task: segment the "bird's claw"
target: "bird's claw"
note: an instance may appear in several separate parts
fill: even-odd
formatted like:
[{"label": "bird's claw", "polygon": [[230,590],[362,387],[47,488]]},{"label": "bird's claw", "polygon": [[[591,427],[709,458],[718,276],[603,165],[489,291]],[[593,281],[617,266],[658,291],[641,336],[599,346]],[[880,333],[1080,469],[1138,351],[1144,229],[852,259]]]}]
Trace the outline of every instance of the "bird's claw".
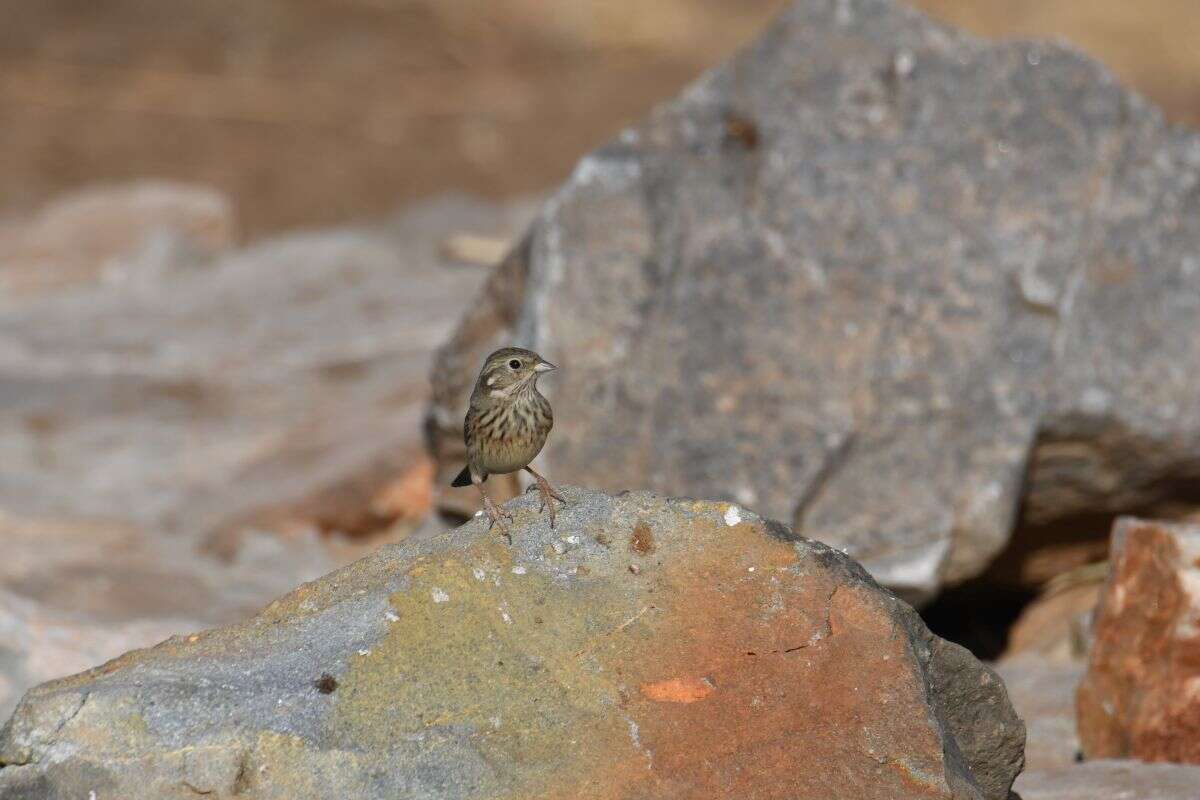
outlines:
[{"label": "bird's claw", "polygon": [[539,491],[540,500],[539,513],[549,509],[550,525],[551,529],[554,529],[556,524],[556,512],[553,501],[555,499],[561,502],[565,505],[567,500],[560,495],[544,480],[538,480],[536,485]]},{"label": "bird's claw", "polygon": [[508,519],[511,523],[514,519],[513,515],[497,506],[490,499],[485,497],[485,511],[489,519],[489,531],[498,524],[502,534],[510,545],[512,544],[511,535],[502,519]]}]

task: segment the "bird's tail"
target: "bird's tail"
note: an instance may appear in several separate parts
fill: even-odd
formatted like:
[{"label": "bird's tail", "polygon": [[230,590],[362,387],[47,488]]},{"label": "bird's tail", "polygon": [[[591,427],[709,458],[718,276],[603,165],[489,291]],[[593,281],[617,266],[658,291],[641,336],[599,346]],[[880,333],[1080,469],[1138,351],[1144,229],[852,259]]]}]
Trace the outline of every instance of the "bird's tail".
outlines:
[{"label": "bird's tail", "polygon": [[464,487],[472,484],[469,465],[467,466],[455,477],[451,484],[452,487]]}]

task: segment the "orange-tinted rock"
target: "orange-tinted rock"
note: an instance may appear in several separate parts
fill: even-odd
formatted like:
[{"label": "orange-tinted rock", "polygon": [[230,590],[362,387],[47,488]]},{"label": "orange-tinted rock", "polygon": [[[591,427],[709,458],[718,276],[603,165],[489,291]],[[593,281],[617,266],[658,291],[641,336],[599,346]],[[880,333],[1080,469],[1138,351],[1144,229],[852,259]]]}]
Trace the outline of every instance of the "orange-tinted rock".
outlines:
[{"label": "orange-tinted rock", "polygon": [[[170,796],[201,747],[210,763],[236,766],[204,780],[218,792],[234,786],[247,797],[687,799],[1004,800],[1022,762],[1024,731],[997,676],[963,649],[932,636],[909,606],[881,589],[848,557],[739,508],[638,492],[617,497],[560,486],[567,500],[552,531],[532,494],[512,502],[511,547],[480,518],[435,538],[391,546],[280,599],[252,621],[126,655],[102,669],[31,690],[0,738],[0,762],[24,766],[0,770],[0,785],[37,774],[46,797],[75,788],[84,774],[120,797]],[[624,546],[640,524],[653,531],[654,551],[638,555]],[[640,565],[639,575],[629,573],[631,555]]]},{"label": "orange-tinted rock", "polygon": [[370,505],[372,511],[377,517],[394,522],[399,521],[413,522],[423,520],[432,510],[434,462],[423,452],[414,456],[412,463],[397,476],[376,493]]},{"label": "orange-tinted rock", "polygon": [[1099,584],[1091,582],[1083,582],[1039,597],[1025,607],[1011,629],[1004,658],[1034,654],[1060,662],[1080,661],[1086,653],[1090,634],[1090,622],[1099,594]]},{"label": "orange-tinted rock", "polygon": [[1126,518],[1118,521],[1112,535],[1110,577],[1104,589],[1094,628],[1094,643],[1086,676],[1079,689],[1077,701],[1078,725],[1083,750],[1089,758],[1131,757],[1149,761],[1200,762],[1200,525],[1153,522]]}]

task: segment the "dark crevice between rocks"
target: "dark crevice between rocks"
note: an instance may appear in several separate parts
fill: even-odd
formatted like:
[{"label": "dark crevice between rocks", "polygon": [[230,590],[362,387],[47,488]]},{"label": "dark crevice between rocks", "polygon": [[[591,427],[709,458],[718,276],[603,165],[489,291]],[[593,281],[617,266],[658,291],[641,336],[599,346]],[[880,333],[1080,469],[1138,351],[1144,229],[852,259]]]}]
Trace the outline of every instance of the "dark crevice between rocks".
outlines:
[{"label": "dark crevice between rocks", "polygon": [[1034,591],[996,588],[988,583],[985,575],[943,592],[933,603],[922,610],[922,617],[931,631],[941,637],[964,646],[981,660],[995,660],[1005,651],[1010,630],[1022,611],[1038,594]]},{"label": "dark crevice between rocks", "polygon": [[931,632],[965,647],[980,659],[993,661],[1009,651],[1013,627],[1029,604],[1051,591],[1083,581],[1103,581],[1104,571],[1094,566],[1107,560],[1110,532],[1117,517],[1125,516],[1177,520],[1200,515],[1200,478],[1190,477],[1156,481],[1137,490],[1138,501],[1113,510],[1076,513],[1049,520],[1040,515],[1033,520],[1024,501],[1008,544],[981,575],[942,592],[921,614]]}]

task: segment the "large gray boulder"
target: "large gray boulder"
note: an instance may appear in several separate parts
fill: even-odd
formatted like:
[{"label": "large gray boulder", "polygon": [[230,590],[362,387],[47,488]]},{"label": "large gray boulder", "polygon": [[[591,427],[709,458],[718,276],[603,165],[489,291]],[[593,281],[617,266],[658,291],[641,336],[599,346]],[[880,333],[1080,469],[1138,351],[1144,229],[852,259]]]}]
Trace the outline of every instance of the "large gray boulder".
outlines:
[{"label": "large gray boulder", "polygon": [[[1198,474],[1200,448],[1200,262],[1200,138],[1165,127],[1158,113],[1116,84],[1100,66],[1058,46],[1022,43],[986,44],[945,28],[890,0],[799,0],[752,46],[583,160],[492,279],[437,361],[431,421],[445,480],[461,465],[461,419],[473,376],[488,349],[509,341],[532,347],[563,368],[545,387],[556,409],[556,429],[544,454],[545,471],[561,480],[606,487],[647,486],[664,492],[728,497],[794,522],[797,529],[852,553],[882,582],[919,598],[979,572],[1007,542],[1024,485],[1030,520],[1148,503],[1171,480]],[[477,499],[466,493],[444,504],[464,508]]]},{"label": "large gray boulder", "polygon": [[181,637],[30,691],[0,734],[0,799],[184,797],[415,799],[488,798],[770,798],[1004,800],[1023,760],[1024,733],[999,678],[962,648],[931,635],[912,608],[879,586],[846,556],[731,504],[667,499],[643,491],[616,496],[564,486],[566,501],[553,531],[533,494],[512,502],[512,546],[480,519],[426,541],[393,545],[287,595],[244,624]]}]

